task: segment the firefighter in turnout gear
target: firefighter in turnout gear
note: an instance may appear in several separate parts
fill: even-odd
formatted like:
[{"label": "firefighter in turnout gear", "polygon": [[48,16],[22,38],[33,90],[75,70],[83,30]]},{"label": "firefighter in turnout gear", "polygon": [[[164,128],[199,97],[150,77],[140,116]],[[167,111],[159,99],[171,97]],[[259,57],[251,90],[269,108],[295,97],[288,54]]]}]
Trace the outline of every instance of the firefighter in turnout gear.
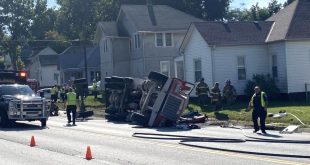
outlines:
[{"label": "firefighter in turnout gear", "polygon": [[260,122],[261,128],[262,133],[266,134],[265,127],[265,122],[267,115],[267,108],[268,104],[267,95],[266,96],[265,92],[261,91],[260,87],[257,86],[254,88],[255,92],[251,99],[249,103],[248,111],[252,109],[253,108],[252,116],[252,120],[254,125],[254,131],[252,132],[256,133],[259,129],[258,122],[258,118],[260,118]]},{"label": "firefighter in turnout gear", "polygon": [[215,110],[216,112],[222,109],[222,101],[221,92],[219,88],[219,84],[220,83],[216,82],[211,90],[211,103],[215,105]]},{"label": "firefighter in turnout gear", "polygon": [[[74,92],[72,88],[70,88],[68,93],[65,95],[67,96],[66,99],[66,111],[68,120],[68,124],[69,126],[72,121],[73,126],[76,126],[75,121],[76,117],[77,101],[78,101],[76,93]],[[71,116],[71,112],[72,114],[72,119]]]},{"label": "firefighter in turnout gear", "polygon": [[204,78],[201,78],[200,82],[197,84],[196,91],[197,97],[198,95],[199,102],[201,109],[206,110],[207,107],[208,95],[210,92],[208,85],[204,82]]},{"label": "firefighter in turnout gear", "polygon": [[223,89],[223,93],[224,101],[227,103],[225,104],[231,105],[236,101],[236,97],[237,95],[235,87],[232,84],[231,86],[231,81],[229,80],[227,80],[225,85]]}]

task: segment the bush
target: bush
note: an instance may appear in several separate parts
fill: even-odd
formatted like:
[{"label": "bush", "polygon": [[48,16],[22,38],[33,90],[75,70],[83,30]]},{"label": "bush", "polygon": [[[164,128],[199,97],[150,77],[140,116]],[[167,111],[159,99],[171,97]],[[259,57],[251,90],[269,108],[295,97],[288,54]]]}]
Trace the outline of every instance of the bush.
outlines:
[{"label": "bush", "polygon": [[254,92],[253,90],[255,86],[259,86],[260,87],[262,91],[267,92],[265,93],[269,96],[274,96],[280,92],[279,88],[276,85],[275,81],[269,74],[265,75],[254,74],[252,79],[247,82],[245,90],[244,90],[246,95],[250,97],[252,96]]}]

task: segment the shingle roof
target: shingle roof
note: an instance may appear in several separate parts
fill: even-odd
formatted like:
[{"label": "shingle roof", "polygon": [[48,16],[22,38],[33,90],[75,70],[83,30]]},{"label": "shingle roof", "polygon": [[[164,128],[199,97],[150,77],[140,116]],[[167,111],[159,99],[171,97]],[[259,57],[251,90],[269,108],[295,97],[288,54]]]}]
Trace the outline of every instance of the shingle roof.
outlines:
[{"label": "shingle roof", "polygon": [[165,5],[153,5],[153,9],[156,22],[156,25],[153,25],[151,19],[147,5],[122,5],[121,7],[121,11],[123,11],[125,15],[129,17],[130,21],[132,21],[136,27],[138,31],[155,31],[176,30],[186,30],[189,26],[191,22],[195,22],[202,21],[202,20],[173,8]]},{"label": "shingle roof", "polygon": [[98,25],[99,29],[100,27],[103,33],[104,31],[105,35],[110,36],[118,36],[118,34],[116,22],[99,22]]},{"label": "shingle roof", "polygon": [[[87,67],[90,68],[90,67],[93,68],[100,68],[100,50],[99,46],[98,46],[94,48],[89,51],[87,55]],[[79,64],[78,66],[82,68],[85,66],[84,61],[83,59]]]},{"label": "shingle roof", "polygon": [[295,0],[295,1],[285,8],[281,10],[277,13],[271,17],[266,20],[271,21],[275,21],[274,27],[273,27],[269,37],[267,38],[267,42],[269,42],[288,39],[301,39],[310,38],[310,0]]},{"label": "shingle roof", "polygon": [[268,35],[273,22],[269,21],[251,22],[226,22],[228,23],[210,21],[208,22],[197,22],[193,23],[193,24],[209,45],[231,45],[254,44],[260,44],[265,43],[265,40]]},{"label": "shingle roof", "polygon": [[56,65],[58,65],[58,59],[59,55],[42,55],[38,56],[39,58],[39,59],[41,66]]},{"label": "shingle roof", "polygon": [[[59,64],[61,69],[68,69],[72,68],[79,69],[83,69],[84,65],[80,66],[81,63],[85,64],[84,63],[84,52],[83,47],[73,46],[68,48],[64,51],[64,52],[60,54],[59,59]],[[95,47],[89,47],[85,50],[88,58],[89,54],[93,52],[94,48]],[[92,66],[91,62],[88,62],[88,65]],[[99,60],[98,58],[96,62],[100,62],[100,58]]]}]

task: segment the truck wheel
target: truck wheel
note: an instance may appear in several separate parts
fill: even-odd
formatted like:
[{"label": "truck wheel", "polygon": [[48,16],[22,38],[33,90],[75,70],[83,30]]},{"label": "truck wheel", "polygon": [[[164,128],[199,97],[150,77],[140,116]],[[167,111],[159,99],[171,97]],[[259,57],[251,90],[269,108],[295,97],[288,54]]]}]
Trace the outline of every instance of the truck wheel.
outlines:
[{"label": "truck wheel", "polygon": [[137,113],[132,113],[131,117],[131,121],[143,126],[147,126],[147,122],[148,122],[145,116],[141,114]]},{"label": "truck wheel", "polygon": [[163,86],[166,82],[168,79],[168,77],[166,75],[156,72],[153,71],[149,73],[148,78],[148,79],[156,82],[161,86]]},{"label": "truck wheel", "polygon": [[44,127],[42,128],[46,127],[47,119],[42,119],[40,120],[41,124],[41,127]]},{"label": "truck wheel", "polygon": [[1,111],[0,114],[0,125],[4,128],[5,128],[9,127],[11,122],[9,120],[7,114],[3,111]]}]

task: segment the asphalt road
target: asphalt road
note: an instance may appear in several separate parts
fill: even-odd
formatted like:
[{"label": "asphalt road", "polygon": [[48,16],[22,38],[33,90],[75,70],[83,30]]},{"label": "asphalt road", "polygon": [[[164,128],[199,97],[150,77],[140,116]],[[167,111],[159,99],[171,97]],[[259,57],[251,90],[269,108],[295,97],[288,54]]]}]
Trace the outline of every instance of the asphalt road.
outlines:
[{"label": "asphalt road", "polygon": [[[180,130],[172,128],[158,129],[154,129],[140,128],[133,125],[122,123],[114,123],[99,119],[90,120],[83,122],[78,122],[77,126],[71,127],[65,126],[66,120],[64,116],[59,117],[51,117],[47,124],[49,128],[41,129],[38,122],[25,122],[19,123],[8,129],[4,129],[0,128],[0,164],[10,165],[21,164],[31,165],[54,164],[125,164],[187,164],[191,165],[198,164],[211,164],[266,165],[272,165],[283,164],[287,165],[306,164],[310,164],[310,159],[306,158],[295,158],[264,156],[235,153],[186,146],[178,144],[179,140],[144,139],[132,137],[133,132],[161,133],[178,135],[197,136],[205,136],[231,138],[245,138],[240,130],[228,128],[212,127],[205,127],[201,129],[193,130]],[[246,151],[303,155],[310,155],[310,144],[290,144],[257,142],[235,143],[229,143],[193,142],[199,146],[218,147],[228,149],[236,149]],[[251,130],[245,130],[246,134],[255,138],[285,139],[306,140],[310,140],[310,134],[303,134],[281,135],[276,132],[269,131],[270,135],[266,136],[251,133]],[[91,146],[92,156],[95,158],[89,161],[84,159],[87,146]],[[35,147],[29,147],[31,136],[35,137],[36,143]]]}]

